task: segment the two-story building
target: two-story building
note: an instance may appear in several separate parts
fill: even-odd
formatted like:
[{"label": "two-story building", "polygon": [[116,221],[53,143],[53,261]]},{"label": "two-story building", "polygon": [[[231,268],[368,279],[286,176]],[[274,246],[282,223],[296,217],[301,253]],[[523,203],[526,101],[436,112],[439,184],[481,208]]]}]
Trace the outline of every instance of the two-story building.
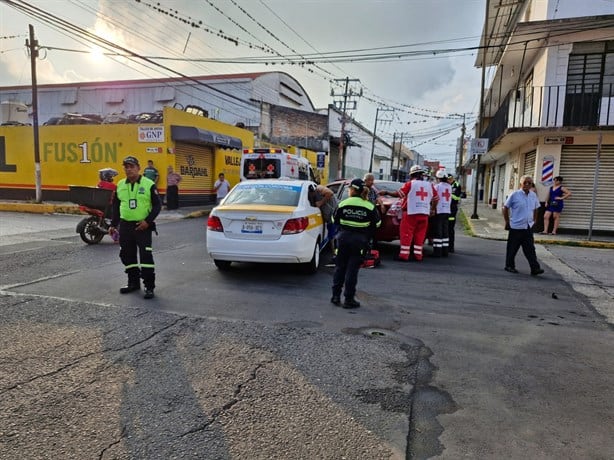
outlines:
[{"label": "two-story building", "polygon": [[611,198],[609,188],[614,179],[614,4],[598,0],[487,0],[488,9],[476,66],[493,68],[489,85],[485,90],[482,105],[482,128],[476,137],[489,139],[488,151],[480,157],[480,188],[485,202],[500,207],[508,195],[519,186],[519,179],[524,173],[533,176],[540,201],[545,202],[554,177],[560,175],[573,195],[565,204],[560,226],[563,231],[587,233],[592,222],[591,231],[614,232],[614,202]]}]

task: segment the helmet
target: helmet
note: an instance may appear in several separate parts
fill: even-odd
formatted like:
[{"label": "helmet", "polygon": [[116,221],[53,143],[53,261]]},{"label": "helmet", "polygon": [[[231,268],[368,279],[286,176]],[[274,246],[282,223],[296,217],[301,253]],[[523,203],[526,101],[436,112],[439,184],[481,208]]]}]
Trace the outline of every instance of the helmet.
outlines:
[{"label": "helmet", "polygon": [[365,183],[362,179],[358,178],[351,180],[351,182],[350,187],[358,191],[358,192],[362,192],[363,188],[365,187]]},{"label": "helmet", "polygon": [[438,170],[436,174],[436,178],[441,179],[445,179],[447,178],[447,174],[442,170]]},{"label": "helmet", "polygon": [[112,182],[114,177],[118,175],[118,173],[115,169],[109,168],[99,169],[99,176],[100,180],[108,182]]},{"label": "helmet", "polygon": [[424,172],[423,168],[419,165],[415,165],[410,168],[410,175],[419,174],[423,174]]}]

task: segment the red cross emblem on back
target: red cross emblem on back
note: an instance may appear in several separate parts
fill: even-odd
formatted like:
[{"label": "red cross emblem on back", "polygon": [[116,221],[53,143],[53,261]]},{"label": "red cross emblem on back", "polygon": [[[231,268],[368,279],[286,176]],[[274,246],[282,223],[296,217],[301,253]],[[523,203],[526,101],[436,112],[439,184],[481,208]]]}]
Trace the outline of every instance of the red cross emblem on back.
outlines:
[{"label": "red cross emblem on back", "polygon": [[416,196],[419,196],[421,200],[423,202],[428,195],[429,194],[425,191],[424,187],[420,187],[419,191],[416,192]]},{"label": "red cross emblem on back", "polygon": [[450,201],[451,194],[450,193],[448,189],[445,189],[442,195],[445,199],[445,201]]}]

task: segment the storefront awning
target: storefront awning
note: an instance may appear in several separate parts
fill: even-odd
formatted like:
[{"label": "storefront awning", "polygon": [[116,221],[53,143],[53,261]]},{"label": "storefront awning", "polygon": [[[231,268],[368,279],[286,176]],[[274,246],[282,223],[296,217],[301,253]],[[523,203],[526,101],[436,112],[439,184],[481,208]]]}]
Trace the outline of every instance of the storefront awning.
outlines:
[{"label": "storefront awning", "polygon": [[202,144],[204,143],[217,145],[235,149],[242,150],[242,141],[241,139],[201,129],[195,127],[171,125],[171,139],[175,141],[197,144]]}]

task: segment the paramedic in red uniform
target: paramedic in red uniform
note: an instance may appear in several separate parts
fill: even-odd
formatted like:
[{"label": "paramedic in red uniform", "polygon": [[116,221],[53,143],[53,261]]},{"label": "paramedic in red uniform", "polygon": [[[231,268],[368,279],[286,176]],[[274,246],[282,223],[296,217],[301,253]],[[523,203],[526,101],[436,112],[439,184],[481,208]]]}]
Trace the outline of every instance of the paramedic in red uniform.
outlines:
[{"label": "paramedic in red uniform", "polygon": [[436,207],[436,214],[433,220],[434,224],[433,233],[433,257],[447,257],[449,248],[449,219],[451,211],[452,193],[452,188],[447,179],[447,175],[442,169],[436,172],[436,178],[438,182],[435,187],[439,198]]},{"label": "paramedic in red uniform", "polygon": [[410,180],[403,185],[396,194],[402,198],[406,197],[406,203],[400,226],[400,251],[395,260],[406,262],[409,261],[410,251],[413,241],[413,253],[416,261],[422,261],[423,257],[423,246],[426,236],[429,216],[435,208],[438,198],[437,191],[432,183],[423,179],[424,171],[420,165],[413,165],[410,170]]}]

